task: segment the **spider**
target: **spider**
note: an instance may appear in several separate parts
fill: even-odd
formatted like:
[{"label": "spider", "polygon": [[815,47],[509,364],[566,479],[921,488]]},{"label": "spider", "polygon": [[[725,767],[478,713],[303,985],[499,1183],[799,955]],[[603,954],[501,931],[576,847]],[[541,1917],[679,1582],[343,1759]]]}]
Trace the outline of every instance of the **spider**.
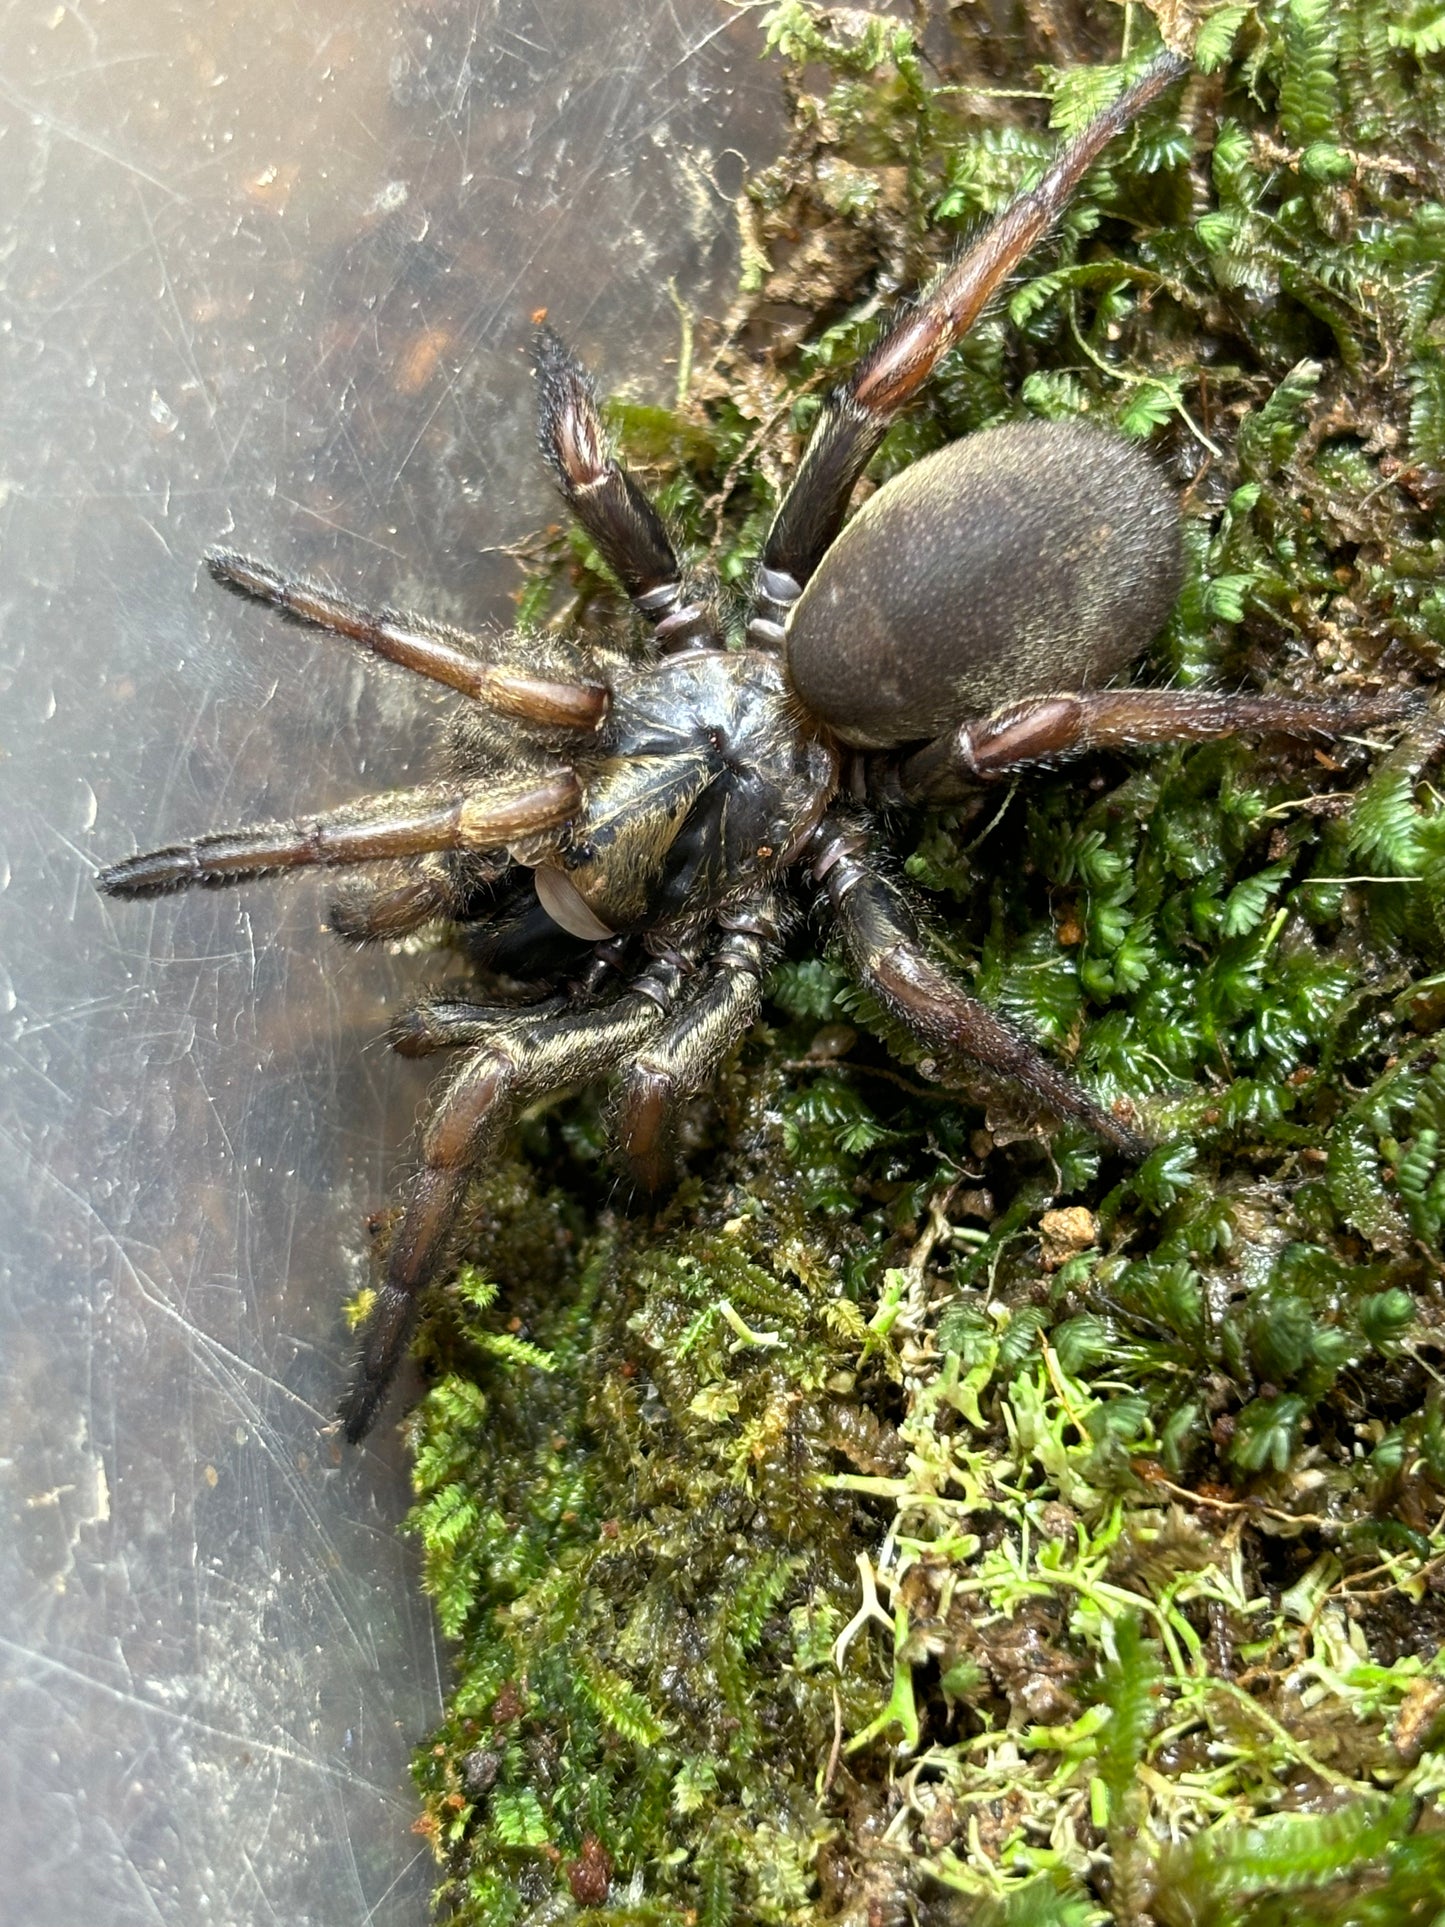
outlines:
[{"label": "spider", "polygon": [[570,508],[630,597],[636,620],[612,641],[463,633],[411,615],[367,612],[328,590],[225,550],[206,557],[219,581],[460,693],[435,781],[296,821],[213,833],[116,863],[98,875],[103,892],[132,899],[318,865],[368,866],[330,912],[337,934],[359,944],[445,924],[480,976],[530,986],[526,1002],[425,995],[404,1013],[391,1040],[403,1054],[462,1053],[433,1101],[340,1422],[353,1443],[373,1425],[408,1339],[423,1289],[442,1268],[470,1181],[521,1107],[561,1088],[616,1078],[615,1133],[631,1173],[649,1191],[669,1178],[676,1116],[753,1024],[796,896],[810,894],[832,918],[851,972],[940,1059],[968,1057],[1135,1159],[1149,1148],[1136,1131],[953,979],[929,951],[916,910],[878,850],[888,812],[963,799],[999,777],[1096,748],[1210,738],[1248,729],[1325,735],[1404,714],[1399,695],[1331,702],[1109,686],[1156,636],[1182,577],[1178,504],[1149,458],[1119,436],[1074,422],[1002,426],[941,449],[880,488],[850,523],[850,495],[886,429],[1028,251],[1050,230],[1099,153],[1188,66],[1164,54],[1089,124],[913,305],[905,305],[826,404],[762,548],[742,647],[731,646],[716,585],[685,578],[659,513],[608,448],[591,379],[553,332],[536,338],[540,446]]}]

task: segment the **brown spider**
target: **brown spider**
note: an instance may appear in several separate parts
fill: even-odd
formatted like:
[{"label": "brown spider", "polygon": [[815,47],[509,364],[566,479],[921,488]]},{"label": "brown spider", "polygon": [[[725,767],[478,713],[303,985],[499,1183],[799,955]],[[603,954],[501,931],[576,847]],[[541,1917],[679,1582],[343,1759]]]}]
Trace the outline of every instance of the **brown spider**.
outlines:
[{"label": "brown spider", "polygon": [[889,424],[1058,215],[1100,151],[1187,68],[1164,55],[1099,116],[886,333],[828,400],[762,551],[743,648],[729,647],[716,585],[685,581],[659,513],[608,450],[589,377],[550,331],[537,344],[541,446],[569,505],[629,595],[645,635],[600,644],[551,636],[479,637],[351,602],[230,552],[207,557],[218,579],[461,693],[436,781],[304,820],[210,834],[105,868],[98,885],[113,896],[140,897],[313,865],[383,865],[332,908],[332,927],[355,943],[398,937],[442,920],[480,972],[531,983],[541,994],[522,1005],[424,996],[403,1016],[392,1041],[406,1055],[458,1048],[464,1056],[434,1100],[341,1421],[354,1442],[373,1424],[414,1322],[421,1290],[440,1270],[471,1178],[522,1105],[564,1087],[617,1076],[616,1136],[637,1180],[653,1189],[670,1173],[674,1117],[756,1019],[795,877],[829,908],[855,976],[938,1055],[971,1057],[1134,1157],[1146,1148],[1136,1135],[931,958],[906,894],[876,855],[879,810],[960,798],[999,775],[1096,747],[1215,737],[1244,729],[1326,734],[1403,714],[1399,696],[1336,702],[1104,687],[1148,646],[1167,616],[1181,579],[1178,506],[1149,459],[1118,436],[1074,423],[1009,425],[949,446],[886,484],[845,528],[850,494]]}]

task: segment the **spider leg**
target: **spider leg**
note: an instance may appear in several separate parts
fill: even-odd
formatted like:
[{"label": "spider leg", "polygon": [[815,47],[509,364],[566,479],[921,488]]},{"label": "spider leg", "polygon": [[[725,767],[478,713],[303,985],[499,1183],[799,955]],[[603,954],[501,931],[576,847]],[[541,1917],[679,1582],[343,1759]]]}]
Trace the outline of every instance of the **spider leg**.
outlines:
[{"label": "spider leg", "polygon": [[415,1058],[457,1048],[477,1049],[510,1030],[523,1031],[543,1018],[559,1014],[567,1008],[567,999],[559,995],[524,1005],[481,1005],[458,997],[438,994],[419,998],[403,1012],[391,1028],[389,1039],[392,1049],[404,1057]]},{"label": "spider leg", "polygon": [[311,582],[286,576],[262,562],[223,549],[211,549],[205,557],[212,573],[224,584],[274,606],[304,622],[355,641],[386,660],[459,691],[495,711],[539,727],[595,731],[609,711],[610,693],[604,684],[590,680],[562,681],[532,675],[492,659],[499,653],[494,641],[388,610],[370,611]]},{"label": "spider leg", "polygon": [[600,417],[594,385],[585,368],[550,328],[540,327],[533,342],[539,405],[538,431],[541,450],[570,508],[659,640],[672,648],[691,642],[707,625],[707,612],[700,603],[683,603],[681,573],[673,547],[657,509],[612,454]]},{"label": "spider leg", "polygon": [[1055,223],[1086,172],[1107,145],[1189,67],[1183,59],[1165,53],[1059,153],[1035,186],[1016,197],[916,305],[905,307],[847,380],[827,397],[794,479],[779,507],[764,546],[749,636],[761,646],[781,646],[784,617],[840,530],[854,486],[895,416],[926,380],[943,354],[965,334],[1003,281]]},{"label": "spider leg", "polygon": [[686,995],[679,1009],[632,1060],[622,1080],[616,1120],[617,1139],[638,1185],[649,1192],[660,1189],[670,1178],[674,1162],[673,1135],[677,1112],[682,1101],[707,1086],[724,1058],[756,1021],[762,1001],[762,980],[777,946],[773,906],[767,903],[752,915],[731,921],[701,987]]},{"label": "spider leg", "polygon": [[456,1048],[476,1048],[493,1040],[502,1030],[525,1030],[543,1019],[596,1003],[605,985],[616,988],[616,979],[623,974],[630,945],[628,937],[614,937],[596,946],[582,974],[564,990],[528,1002],[514,1001],[486,1006],[445,991],[417,998],[397,1019],[389,1035],[390,1046],[401,1055],[414,1058]]},{"label": "spider leg", "polygon": [[1128,748],[1154,743],[1205,740],[1249,731],[1337,738],[1353,729],[1404,720],[1419,706],[1416,696],[1401,690],[1341,698],[1304,699],[1176,690],[1110,689],[1036,697],[1008,706],[991,717],[964,723],[911,756],[896,775],[898,801],[953,801],[977,787],[979,781],[1005,775],[1028,765],[1051,764],[1096,748]]},{"label": "spider leg", "polygon": [[391,1242],[386,1274],[363,1337],[354,1382],[339,1411],[347,1439],[355,1444],[373,1425],[418,1313],[420,1292],[438,1271],[473,1174],[523,1104],[567,1087],[589,1082],[623,1062],[660,1027],[677,994],[682,969],[677,959],[654,960],[614,1001],[597,1008],[567,1011],[531,1022],[505,1024],[461,1064],[434,1105],[422,1135],[421,1162]]},{"label": "spider leg", "polygon": [[329,907],[327,920],[333,932],[345,941],[358,945],[401,938],[432,922],[460,919],[477,890],[500,879],[510,865],[510,859],[447,852],[390,864],[381,875],[359,878],[340,891]]},{"label": "spider leg", "polygon": [[517,783],[489,785],[485,792],[436,786],[388,793],[309,819],[211,833],[112,864],[101,871],[96,884],[106,894],[131,898],[159,895],[195,885],[214,887],[287,869],[367,862],[444,850],[490,850],[519,837],[557,828],[580,808],[581,790],[574,772],[564,768]]},{"label": "spider leg", "polygon": [[992,1009],[964,991],[926,952],[915,913],[905,893],[874,867],[865,854],[870,838],[857,819],[824,818],[808,847],[812,870],[836,917],[849,963],[862,983],[915,1035],[941,1051],[963,1055],[1033,1091],[1051,1111],[1075,1119],[1134,1159],[1145,1155],[1149,1146],[1094,1100],[1072,1077],[1043,1055]]}]

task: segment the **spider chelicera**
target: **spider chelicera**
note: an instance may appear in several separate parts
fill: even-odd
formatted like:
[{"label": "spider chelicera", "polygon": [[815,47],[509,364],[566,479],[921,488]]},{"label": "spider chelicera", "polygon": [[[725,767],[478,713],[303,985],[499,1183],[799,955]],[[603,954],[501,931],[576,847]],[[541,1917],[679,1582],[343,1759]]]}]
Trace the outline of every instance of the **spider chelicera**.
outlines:
[{"label": "spider chelicera", "polygon": [[652,1190],[668,1178],[678,1106],[704,1086],[753,1022],[799,886],[829,911],[854,975],[940,1059],[970,1057],[1132,1157],[1147,1148],[1135,1130],[955,981],[930,953],[907,895],[878,854],[881,812],[959,799],[999,776],[1096,748],[1213,737],[1248,729],[1325,734],[1402,715],[1401,696],[1313,701],[1106,686],[1150,644],[1168,614],[1181,577],[1178,505],[1148,457],[1118,436],[1079,424],[1039,422],[993,429],[942,449],[883,486],[845,527],[850,495],[888,426],[1026,253],[1047,233],[1099,152],[1187,68],[1166,54],[1105,109],[914,305],[906,306],[826,404],[762,549],[743,647],[731,647],[716,585],[684,576],[659,513],[609,451],[589,376],[549,330],[537,339],[541,445],[566,501],[630,597],[637,631],[605,644],[551,635],[472,636],[408,615],[366,612],[334,593],[228,551],[207,556],[219,580],[459,692],[436,781],[302,820],[211,834],[110,865],[98,883],[111,896],[142,897],[315,865],[369,866],[331,911],[334,930],[355,943],[395,938],[442,922],[481,975],[532,985],[531,1002],[422,997],[402,1017],[392,1041],[406,1055],[456,1049],[461,1061],[434,1098],[341,1421],[354,1442],[372,1425],[412,1330],[421,1291],[442,1267],[470,1180],[521,1107],[556,1089],[616,1077],[616,1137],[637,1181]]}]

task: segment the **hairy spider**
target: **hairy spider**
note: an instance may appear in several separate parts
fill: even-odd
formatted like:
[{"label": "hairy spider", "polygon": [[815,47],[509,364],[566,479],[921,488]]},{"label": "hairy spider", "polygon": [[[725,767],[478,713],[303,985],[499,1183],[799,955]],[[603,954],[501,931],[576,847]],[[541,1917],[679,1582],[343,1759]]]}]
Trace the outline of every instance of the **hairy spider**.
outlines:
[{"label": "hairy spider", "polygon": [[1137,1133],[955,981],[930,954],[907,894],[878,856],[880,811],[958,799],[1001,775],[1099,747],[1215,737],[1246,729],[1325,734],[1404,713],[1399,695],[1336,702],[1108,687],[1162,627],[1181,580],[1178,505],[1149,458],[1116,435],[1073,423],[1000,427],[947,447],[888,482],[845,527],[851,492],[889,424],[1058,215],[1095,157],[1187,67],[1166,54],[1103,111],[913,305],[906,306],[826,404],[763,547],[742,647],[730,647],[717,586],[684,578],[659,513],[610,452],[587,373],[550,331],[537,338],[541,446],[569,505],[632,600],[637,632],[604,644],[550,635],[472,636],[407,615],[366,612],[333,593],[227,551],[207,556],[219,580],[461,693],[435,781],[294,822],[210,834],[111,865],[98,882],[112,896],[141,897],[314,865],[381,865],[332,908],[333,928],[352,942],[393,939],[441,921],[479,973],[532,985],[531,1002],[422,997],[402,1017],[392,1041],[406,1055],[458,1049],[462,1059],[434,1099],[341,1421],[353,1441],[372,1425],[413,1325],[422,1289],[441,1267],[471,1178],[520,1107],[551,1091],[615,1075],[617,1138],[637,1181],[654,1189],[669,1175],[674,1118],[754,1021],[797,887],[828,908],[854,975],[939,1057],[971,1057],[1133,1157],[1146,1148]]}]

